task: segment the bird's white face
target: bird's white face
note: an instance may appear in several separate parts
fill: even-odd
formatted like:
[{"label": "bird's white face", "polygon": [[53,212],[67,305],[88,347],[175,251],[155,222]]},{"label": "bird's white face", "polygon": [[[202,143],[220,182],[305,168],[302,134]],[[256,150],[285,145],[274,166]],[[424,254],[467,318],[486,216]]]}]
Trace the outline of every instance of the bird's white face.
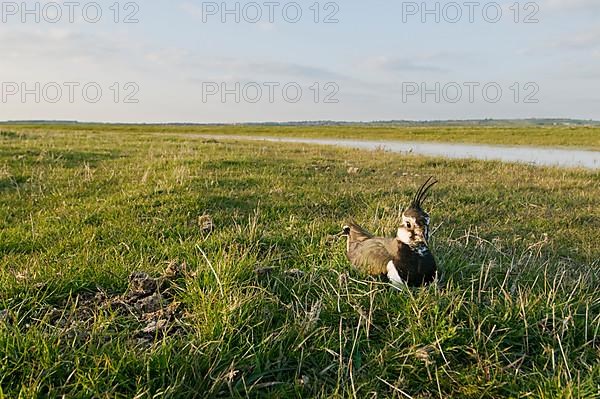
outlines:
[{"label": "bird's white face", "polygon": [[397,239],[401,242],[407,245],[411,245],[411,232],[408,230],[403,226],[403,227],[398,228],[397,235]]},{"label": "bird's white face", "polygon": [[399,228],[398,233],[398,239],[404,243],[411,246],[426,245],[428,244],[429,234],[429,226],[430,220],[429,215],[424,213],[419,215],[405,214],[402,215],[402,227]]}]

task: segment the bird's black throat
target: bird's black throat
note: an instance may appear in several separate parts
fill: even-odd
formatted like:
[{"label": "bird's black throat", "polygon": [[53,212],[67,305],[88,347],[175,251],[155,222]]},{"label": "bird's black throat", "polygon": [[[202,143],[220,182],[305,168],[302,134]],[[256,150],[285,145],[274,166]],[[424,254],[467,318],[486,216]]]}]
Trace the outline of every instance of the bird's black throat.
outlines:
[{"label": "bird's black throat", "polygon": [[428,247],[424,245],[412,246],[399,242],[399,255],[397,261],[394,262],[400,276],[410,286],[421,286],[432,282],[435,278],[437,268],[435,259]]}]

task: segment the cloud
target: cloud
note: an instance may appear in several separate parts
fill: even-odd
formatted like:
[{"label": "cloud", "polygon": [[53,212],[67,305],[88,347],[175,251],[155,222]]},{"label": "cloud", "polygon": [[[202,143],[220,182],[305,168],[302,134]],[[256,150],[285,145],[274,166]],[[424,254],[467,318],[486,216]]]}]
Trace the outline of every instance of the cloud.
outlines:
[{"label": "cloud", "polygon": [[544,0],[541,5],[550,9],[561,10],[573,10],[600,9],[600,2],[597,0]]},{"label": "cloud", "polygon": [[527,47],[521,48],[515,51],[518,56],[539,57],[557,57],[557,49],[562,52],[571,51],[575,51],[584,53],[588,52],[594,57],[600,50],[600,29],[592,29],[576,32],[565,32],[559,37],[549,38],[545,38]]},{"label": "cloud", "polygon": [[559,73],[556,77],[565,80],[580,80],[597,83],[600,82],[600,62],[595,60],[588,62],[583,62],[571,60],[563,62],[560,66]]},{"label": "cloud", "polygon": [[42,27],[13,27],[6,29],[0,26],[0,53],[4,62],[0,62],[0,71],[5,81],[42,82],[121,82],[137,81],[141,83],[145,78],[147,63],[142,56],[142,46],[139,42],[130,40],[128,35],[119,31],[115,34],[99,31],[78,31],[74,28]]},{"label": "cloud", "polygon": [[553,42],[551,47],[566,49],[587,49],[600,47],[600,29],[596,29],[596,30],[580,32],[576,34],[562,38]]},{"label": "cloud", "polygon": [[0,30],[0,51],[4,58],[11,57],[18,59],[29,58],[36,60],[56,60],[67,61],[89,59],[101,63],[108,58],[114,60],[115,56],[127,53],[125,43],[120,35],[118,40],[113,36],[100,33],[82,33],[72,29],[62,28],[38,29],[17,29],[13,27],[8,30]]},{"label": "cloud", "polygon": [[183,64],[188,57],[190,56],[190,52],[188,50],[180,48],[153,48],[145,52],[143,56],[145,60],[154,65],[162,67],[171,65],[175,66],[179,66]]},{"label": "cloud", "polygon": [[185,13],[194,16],[192,17],[201,18],[202,16],[202,8],[197,5],[193,3],[189,2],[179,3],[179,9],[183,11]]},{"label": "cloud", "polygon": [[275,25],[274,23],[266,22],[260,22],[256,24],[258,25],[257,26],[260,31],[267,32],[271,32],[275,30]]},{"label": "cloud", "polygon": [[309,66],[290,63],[273,63],[269,62],[259,63],[245,63],[243,67],[235,62],[226,64],[223,68],[216,67],[217,64],[205,65],[201,68],[196,68],[188,69],[187,75],[192,82],[205,82],[209,81],[222,82],[238,82],[242,83],[257,82],[268,82],[287,83],[294,82],[302,84],[311,85],[316,82],[322,83],[331,82],[352,82],[352,78],[325,69]]},{"label": "cloud", "polygon": [[448,68],[439,66],[443,64],[435,60],[439,55],[420,55],[420,56],[408,58],[409,57],[397,57],[379,56],[368,59],[364,62],[364,66],[373,70],[391,73],[406,72],[422,72],[445,73],[449,72]]},{"label": "cloud", "polygon": [[324,82],[331,81],[351,81],[351,77],[331,69],[315,65],[302,64],[290,62],[267,60],[258,61],[241,57],[207,57],[203,54],[183,49],[172,48],[170,49],[154,49],[144,54],[145,60],[162,68],[166,67],[178,71],[179,75],[187,75],[192,81],[236,81],[240,82],[269,81],[277,82],[282,81],[290,82],[297,81],[313,82],[318,81]]},{"label": "cloud", "polygon": [[251,63],[247,65],[247,70],[252,71],[256,74],[270,76],[284,76],[290,78],[315,79],[322,80],[344,80],[348,78],[342,74],[330,70],[326,68],[291,63],[275,62],[261,62],[257,63]]}]

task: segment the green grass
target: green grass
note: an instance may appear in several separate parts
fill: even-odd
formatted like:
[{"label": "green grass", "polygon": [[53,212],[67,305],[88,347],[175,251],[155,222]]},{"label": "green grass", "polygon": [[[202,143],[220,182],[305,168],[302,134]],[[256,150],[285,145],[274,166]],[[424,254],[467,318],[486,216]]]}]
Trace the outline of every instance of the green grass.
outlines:
[{"label": "green grass", "polygon": [[[86,125],[63,125],[58,127],[65,131],[104,131],[108,130],[125,133],[161,133],[237,135],[288,136],[314,138],[332,138],[442,142],[470,143],[504,145],[518,145],[550,147],[573,147],[600,151],[600,127],[574,126],[549,126],[539,127],[517,126],[494,126],[488,127],[466,126],[415,126],[411,127],[401,126],[397,127],[383,126],[235,126],[172,126],[150,125],[145,126],[135,125],[102,125],[88,124]],[[44,131],[50,128],[55,130],[57,126],[35,125],[17,126],[17,128]],[[2,125],[2,129],[9,130],[13,128],[9,125]]]},{"label": "green grass", "polygon": [[[600,290],[600,175],[596,172],[474,161],[456,161],[302,145],[196,139],[179,134],[157,134],[157,129],[42,128],[12,127],[0,135],[0,397],[308,397],[487,398],[510,397],[563,398],[600,396]],[[398,208],[406,204],[416,188],[431,174],[441,180],[428,203],[434,227],[433,250],[444,273],[441,284],[400,292],[385,283],[352,272],[344,255],[344,242],[331,238],[350,217],[381,234],[392,234],[398,222]],[[185,261],[193,273],[181,283],[176,296],[184,308],[176,335],[156,336],[149,344],[136,338],[139,321],[104,309],[94,309],[92,322],[74,329],[51,323],[53,311],[72,316],[79,305],[77,297],[102,290],[114,295],[126,292],[129,273],[140,270],[158,276],[171,260]],[[212,214],[217,229],[211,234],[202,233],[193,221],[203,214]],[[256,275],[255,268],[274,268],[270,275]],[[292,268],[305,272],[300,277],[285,273]],[[348,174],[349,166],[360,168],[359,174]]]}]

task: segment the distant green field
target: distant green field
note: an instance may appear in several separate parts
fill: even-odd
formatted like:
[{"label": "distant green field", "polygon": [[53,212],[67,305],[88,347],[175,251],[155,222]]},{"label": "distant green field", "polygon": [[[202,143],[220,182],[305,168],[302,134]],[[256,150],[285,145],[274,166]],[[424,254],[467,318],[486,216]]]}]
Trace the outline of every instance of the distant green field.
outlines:
[{"label": "distant green field", "polygon": [[[180,133],[284,134],[566,146],[600,148],[597,129],[467,129],[261,128],[73,127],[0,127],[0,397],[152,397],[491,398],[508,397],[559,398],[600,397],[600,173],[466,160],[451,160],[305,145],[198,139]],[[349,217],[380,234],[392,235],[398,224],[398,212],[428,175],[440,180],[427,204],[435,233],[431,243],[443,273],[440,283],[421,289],[399,291],[384,282],[356,274],[345,259],[343,241],[334,236]],[[167,288],[155,303],[141,303],[128,288],[131,272],[145,272],[157,278],[170,265],[187,263],[187,271],[164,283]],[[215,231],[208,230],[198,219],[210,214]],[[148,315],[167,322],[159,327]]]},{"label": "distant green field", "polygon": [[[505,127],[449,126],[406,127],[372,126],[237,126],[166,126],[150,125],[146,126],[136,125],[91,125],[75,125],[47,126],[41,125],[19,126],[20,129],[26,128],[44,131],[50,129],[54,130],[99,131],[159,133],[179,133],[249,135],[306,137],[319,138],[341,138],[364,139],[472,143],[486,144],[567,147],[576,147],[595,150],[600,150],[600,127],[570,126],[541,126],[521,127],[509,126]],[[10,125],[0,125],[0,130],[11,130]]]}]

